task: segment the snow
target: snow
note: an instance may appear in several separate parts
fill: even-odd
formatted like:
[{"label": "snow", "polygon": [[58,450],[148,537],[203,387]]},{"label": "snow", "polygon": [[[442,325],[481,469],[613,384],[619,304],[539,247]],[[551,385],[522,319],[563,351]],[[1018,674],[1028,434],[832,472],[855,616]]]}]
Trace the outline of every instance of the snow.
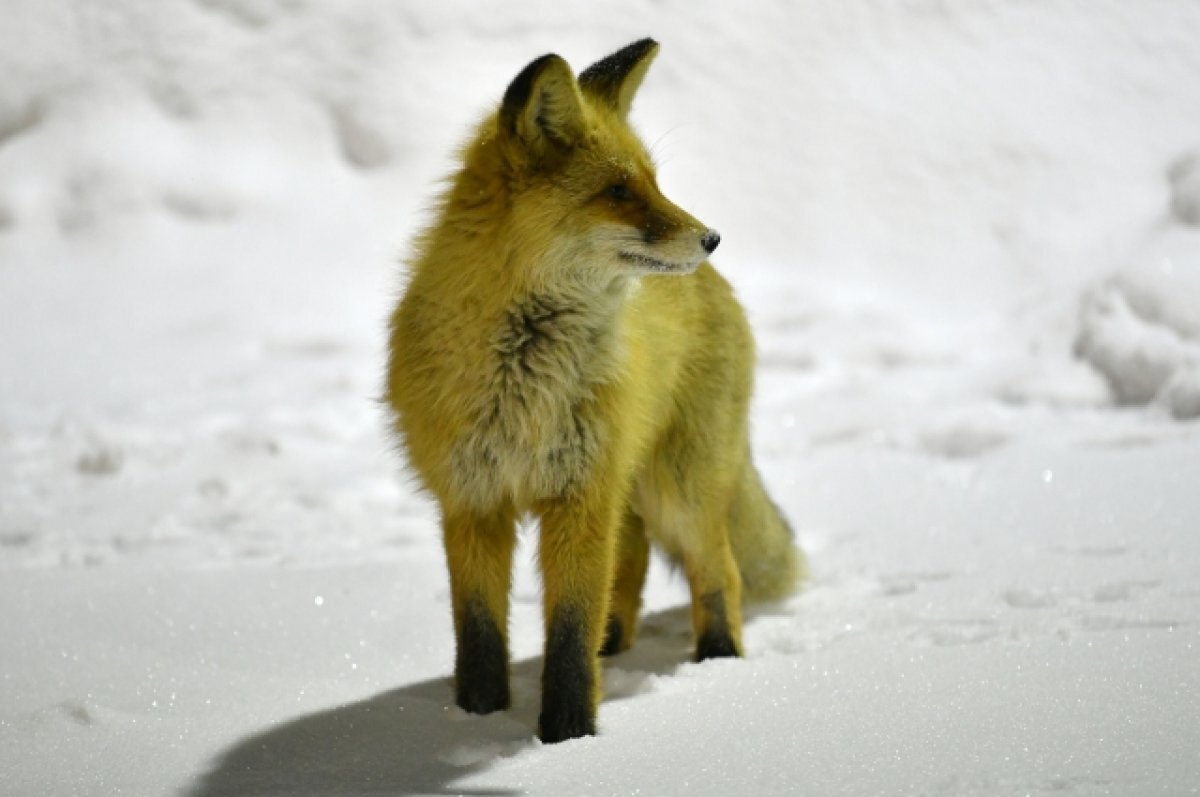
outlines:
[{"label": "snow", "polygon": [[[1085,296],[1076,348],[1079,354],[1105,376],[1117,401],[1123,404],[1160,404],[1176,419],[1200,418],[1200,232],[1184,228],[1157,234],[1138,251],[1131,264]],[[1180,191],[1173,196],[1173,207],[1180,207]],[[1178,214],[1181,222],[1186,222],[1186,216]]]},{"label": "snow", "polygon": [[[106,3],[16,1],[0,32],[0,598],[0,791],[17,795],[730,794],[1188,794],[1200,791],[1200,536],[1200,215],[1200,9],[1178,2],[907,3],[761,2],[734,13],[717,3],[306,3],[299,0],[124,0]],[[449,600],[434,510],[403,474],[378,408],[385,317],[401,283],[398,263],[456,143],[526,61],[554,49],[578,67],[648,33],[664,44],[633,111],[672,198],[723,233],[715,263],[737,286],[760,339],[754,449],[771,491],[796,526],[813,574],[796,598],[750,612],[744,660],[691,664],[685,586],[656,561],[635,648],[607,662],[599,736],[546,747],[535,740],[542,615],[530,530],[524,534],[513,598],[514,709],[474,718],[452,706]]]}]

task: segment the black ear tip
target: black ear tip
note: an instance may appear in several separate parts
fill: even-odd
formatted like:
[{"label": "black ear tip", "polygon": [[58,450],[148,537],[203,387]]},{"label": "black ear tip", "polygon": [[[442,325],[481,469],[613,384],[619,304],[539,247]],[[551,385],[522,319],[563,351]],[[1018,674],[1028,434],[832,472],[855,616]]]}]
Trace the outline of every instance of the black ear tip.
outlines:
[{"label": "black ear tip", "polygon": [[533,86],[537,78],[548,65],[555,61],[563,61],[559,54],[549,53],[530,62],[511,82],[505,92],[502,103],[503,115],[507,123],[511,126],[515,118],[515,109],[523,108],[530,98]]},{"label": "black ear tip", "polygon": [[647,37],[632,43],[602,59],[580,73],[578,80],[581,86],[602,90],[616,86],[635,66],[658,48],[658,44],[654,39]]},{"label": "black ear tip", "polygon": [[621,57],[622,60],[630,62],[637,62],[659,47],[659,43],[653,38],[647,37],[629,44],[613,55]]}]

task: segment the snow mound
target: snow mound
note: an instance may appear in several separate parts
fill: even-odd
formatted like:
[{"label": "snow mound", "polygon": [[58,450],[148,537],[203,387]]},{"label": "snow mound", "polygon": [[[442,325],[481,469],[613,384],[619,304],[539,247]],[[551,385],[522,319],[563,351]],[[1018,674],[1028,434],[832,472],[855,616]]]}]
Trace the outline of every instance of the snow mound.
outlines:
[{"label": "snow mound", "polygon": [[[1165,408],[1176,420],[1200,418],[1200,236],[1189,230],[1176,230],[1163,234],[1135,260],[1134,264],[1085,294],[1082,307],[1079,333],[1074,344],[1076,354],[1106,377],[1115,401],[1121,405],[1156,405]],[[1200,188],[1200,172],[1193,163],[1191,181]],[[1178,216],[1178,190],[1172,203]]]}]

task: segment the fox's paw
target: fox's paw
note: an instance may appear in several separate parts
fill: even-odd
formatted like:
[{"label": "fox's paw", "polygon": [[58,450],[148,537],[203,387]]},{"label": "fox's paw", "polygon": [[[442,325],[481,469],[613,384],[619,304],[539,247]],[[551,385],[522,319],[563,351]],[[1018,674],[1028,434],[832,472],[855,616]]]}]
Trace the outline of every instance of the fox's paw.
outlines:
[{"label": "fox's paw", "polygon": [[697,640],[697,644],[695,657],[697,662],[715,658],[741,657],[741,651],[731,635],[726,631],[710,631],[705,633]]},{"label": "fox's paw", "polygon": [[493,680],[485,682],[460,685],[456,690],[456,702],[459,707],[470,713],[483,715],[510,708],[510,696],[507,682]]},{"label": "fox's paw", "polygon": [[596,731],[593,713],[586,704],[569,700],[567,701],[545,701],[539,719],[539,737],[544,744],[552,744],[579,737],[595,735]]}]

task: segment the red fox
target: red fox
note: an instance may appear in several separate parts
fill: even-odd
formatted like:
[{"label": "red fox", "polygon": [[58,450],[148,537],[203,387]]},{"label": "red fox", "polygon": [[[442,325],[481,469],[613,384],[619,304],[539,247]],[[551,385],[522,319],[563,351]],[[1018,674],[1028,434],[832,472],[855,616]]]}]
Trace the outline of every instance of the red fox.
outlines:
[{"label": "red fox", "polygon": [[627,122],[631,102],[659,46],[648,38],[621,49],[575,76],[563,58],[549,53],[524,67],[461,152],[462,163],[436,207],[435,220],[417,237],[406,289],[392,316],[386,397],[411,467],[440,506],[456,636],[455,695],[458,706],[480,715],[509,707],[507,622],[516,521],[532,515],[540,521],[539,557],[544,589],[545,648],[539,735],[546,744],[594,733],[600,684],[598,655],[626,650],[634,638],[651,539],[683,570],[690,588],[696,659],[741,655],[742,599],[777,599],[792,592],[803,565],[789,526],[765,491],[750,456],[747,427],[754,359],[752,334],[730,287],[705,259],[717,248],[720,236],[662,195],[648,153]]}]

